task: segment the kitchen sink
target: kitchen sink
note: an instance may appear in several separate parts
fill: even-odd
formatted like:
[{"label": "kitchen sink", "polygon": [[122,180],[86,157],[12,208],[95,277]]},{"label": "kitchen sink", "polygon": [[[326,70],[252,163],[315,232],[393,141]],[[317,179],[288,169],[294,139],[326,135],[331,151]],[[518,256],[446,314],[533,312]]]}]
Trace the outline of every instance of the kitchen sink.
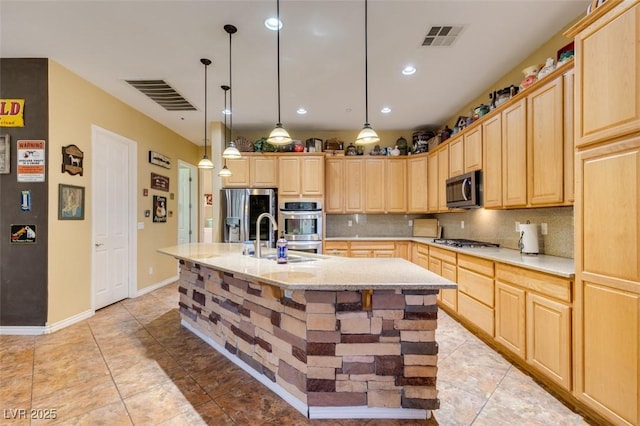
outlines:
[{"label": "kitchen sink", "polygon": [[[311,257],[300,256],[300,255],[289,254],[288,257],[288,263],[293,263],[310,262],[318,260],[317,258]],[[275,254],[270,254],[262,256],[263,259],[276,260],[277,260],[277,255]]]}]

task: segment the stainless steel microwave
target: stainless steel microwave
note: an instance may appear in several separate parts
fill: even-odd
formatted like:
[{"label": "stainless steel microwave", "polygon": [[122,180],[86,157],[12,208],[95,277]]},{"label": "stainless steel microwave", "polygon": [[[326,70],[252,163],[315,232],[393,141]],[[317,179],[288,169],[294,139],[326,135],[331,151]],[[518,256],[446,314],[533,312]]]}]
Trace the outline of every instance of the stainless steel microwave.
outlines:
[{"label": "stainless steel microwave", "polygon": [[482,194],[481,172],[478,170],[450,178],[446,180],[446,203],[448,208],[478,208],[482,206],[481,194]]}]

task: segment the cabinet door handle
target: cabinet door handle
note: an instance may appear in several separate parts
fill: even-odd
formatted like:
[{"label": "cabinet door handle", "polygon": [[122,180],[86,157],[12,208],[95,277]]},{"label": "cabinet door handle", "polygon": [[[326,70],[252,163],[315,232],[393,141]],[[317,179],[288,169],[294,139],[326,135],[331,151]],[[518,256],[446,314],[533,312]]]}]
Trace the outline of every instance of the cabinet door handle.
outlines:
[{"label": "cabinet door handle", "polygon": [[95,247],[99,247],[105,244],[101,243],[95,243]]}]

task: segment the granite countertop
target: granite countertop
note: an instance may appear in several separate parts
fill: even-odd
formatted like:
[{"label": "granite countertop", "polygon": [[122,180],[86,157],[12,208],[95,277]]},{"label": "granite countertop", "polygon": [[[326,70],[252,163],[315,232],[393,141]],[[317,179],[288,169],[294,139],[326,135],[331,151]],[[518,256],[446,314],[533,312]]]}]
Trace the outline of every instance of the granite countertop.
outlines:
[{"label": "granite countertop", "polygon": [[477,248],[463,248],[453,247],[435,243],[431,237],[333,237],[324,239],[327,241],[412,241],[460,253],[467,254],[499,262],[572,279],[575,277],[575,265],[573,259],[546,255],[523,255],[517,250],[502,248],[489,247]]},{"label": "granite countertop", "polygon": [[[318,260],[295,263],[277,264],[275,260],[263,259],[242,255],[242,244],[230,243],[191,243],[159,249],[158,252],[180,259],[191,261],[225,272],[231,273],[240,278],[268,283],[285,289],[300,290],[348,290],[371,289],[428,289],[456,288],[456,284],[418,266],[406,260],[398,258],[349,258],[305,253],[290,251],[290,254],[313,258]],[[274,252],[265,248],[263,255]]]}]

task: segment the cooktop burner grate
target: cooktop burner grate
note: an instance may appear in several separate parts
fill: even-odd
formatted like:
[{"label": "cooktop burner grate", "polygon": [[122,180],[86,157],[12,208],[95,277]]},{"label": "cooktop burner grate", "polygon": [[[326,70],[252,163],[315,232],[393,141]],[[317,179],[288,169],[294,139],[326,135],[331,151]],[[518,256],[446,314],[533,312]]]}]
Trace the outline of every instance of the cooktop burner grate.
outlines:
[{"label": "cooktop burner grate", "polygon": [[499,244],[472,240],[466,239],[452,239],[438,238],[433,240],[434,243],[441,244],[454,247],[464,247],[468,248],[487,247],[499,247]]}]

